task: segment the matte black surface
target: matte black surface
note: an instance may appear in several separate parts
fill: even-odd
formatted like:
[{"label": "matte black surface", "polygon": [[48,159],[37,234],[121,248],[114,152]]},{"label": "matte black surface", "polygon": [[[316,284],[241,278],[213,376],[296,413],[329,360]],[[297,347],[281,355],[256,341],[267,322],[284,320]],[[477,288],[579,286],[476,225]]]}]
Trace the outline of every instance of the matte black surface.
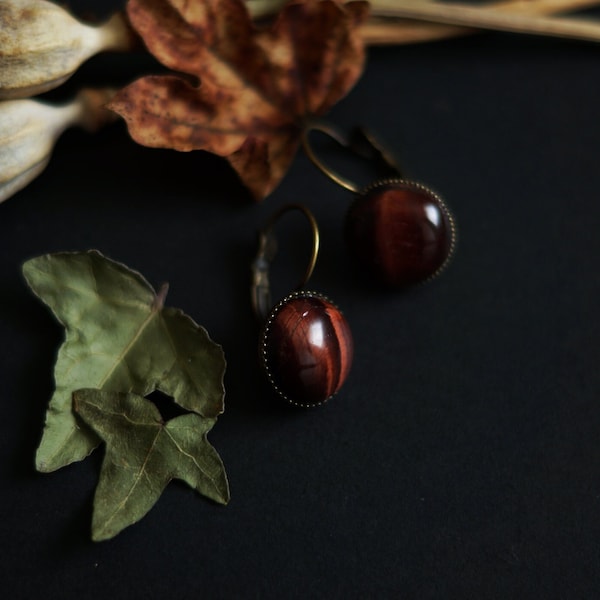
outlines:
[{"label": "matte black surface", "polygon": [[[330,115],[338,125],[368,124],[398,149],[408,174],[439,191],[456,213],[460,242],[452,265],[437,281],[400,294],[367,288],[353,275],[342,241],[343,214],[352,196],[330,183],[300,155],[281,187],[263,205],[253,205],[224,162],[202,153],[184,154],[136,147],[120,123],[95,136],[71,130],[59,142],[49,168],[32,185],[0,206],[0,370],[2,419],[0,425],[0,584],[5,598],[594,598],[600,595],[600,168],[600,46],[487,35],[429,45],[372,50],[367,72],[355,90]],[[52,388],[52,365],[63,331],[26,287],[19,271],[24,260],[46,252],[94,248],[141,271],[154,285],[170,281],[169,305],[180,307],[204,325],[225,350],[228,361],[226,411],[209,437],[226,464],[233,498],[228,507],[215,506],[182,485],[172,483],[148,516],[112,541],[95,545],[89,539],[93,493],[102,453],[50,475],[36,474],[32,463]],[[334,299],[350,321],[355,341],[354,369],[340,394],[323,407],[308,411],[289,409],[273,396],[258,369],[257,328],[249,302],[249,265],[255,251],[255,232],[274,209],[289,201],[308,203],[322,226],[323,250],[310,286]],[[55,98],[89,82],[123,82],[154,64],[141,58],[103,57],[91,61]],[[302,271],[301,260],[282,242],[277,283],[283,296]]]}]

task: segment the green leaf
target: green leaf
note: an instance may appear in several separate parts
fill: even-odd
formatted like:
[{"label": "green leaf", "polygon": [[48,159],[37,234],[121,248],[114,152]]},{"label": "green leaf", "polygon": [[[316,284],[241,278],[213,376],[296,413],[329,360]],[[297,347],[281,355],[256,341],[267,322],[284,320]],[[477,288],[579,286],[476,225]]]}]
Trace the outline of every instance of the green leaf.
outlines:
[{"label": "green leaf", "polygon": [[43,435],[36,457],[36,465],[39,471],[49,472],[86,457],[98,444],[98,436],[88,428],[81,426],[72,411],[72,392],[82,388],[95,388],[146,395],[156,389],[172,396],[179,405],[202,416],[213,418],[223,411],[225,359],[221,348],[210,339],[206,331],[180,310],[164,307],[167,286],[157,294],[142,275],[93,251],[81,253],[61,253],[41,256],[24,263],[23,272],[30,287],[50,308],[66,329],[66,338],[59,351],[54,372],[56,388],[50,402]]},{"label": "green leaf", "polygon": [[95,497],[92,525],[92,538],[96,541],[110,539],[130,525],[138,521],[152,508],[171,479],[177,478],[184,481],[201,494],[219,503],[226,504],[229,500],[229,489],[223,465],[217,453],[207,440],[206,435],[216,421],[193,414],[181,416],[164,423],[158,410],[151,402],[137,395],[87,389],[76,391],[73,396],[75,410],[107,445]]}]

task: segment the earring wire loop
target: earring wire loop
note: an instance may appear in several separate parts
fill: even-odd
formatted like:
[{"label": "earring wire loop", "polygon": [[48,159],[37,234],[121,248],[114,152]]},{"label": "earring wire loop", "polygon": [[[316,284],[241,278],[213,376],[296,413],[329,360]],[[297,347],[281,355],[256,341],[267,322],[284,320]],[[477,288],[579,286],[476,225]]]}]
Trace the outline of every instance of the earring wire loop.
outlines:
[{"label": "earring wire loop", "polygon": [[303,276],[294,290],[302,288],[310,279],[317,261],[320,243],[320,236],[317,222],[313,215],[308,208],[300,204],[289,204],[282,207],[272,215],[259,233],[259,249],[255,260],[252,265],[253,280],[251,289],[252,303],[255,314],[262,319],[266,318],[272,307],[269,274],[270,265],[277,252],[277,241],[273,234],[274,226],[284,214],[294,210],[300,211],[308,220],[313,238],[310,258]]},{"label": "earring wire loop", "polygon": [[360,186],[336,172],[319,159],[313,149],[310,143],[309,136],[312,131],[317,131],[326,135],[345,148],[349,147],[349,140],[338,131],[330,125],[322,122],[310,122],[303,131],[302,138],[302,145],[308,157],[315,166],[331,180],[342,187],[354,193],[360,192]]},{"label": "earring wire loop", "polygon": [[302,145],[308,157],[315,166],[331,180],[346,189],[354,193],[361,193],[362,187],[333,170],[318,157],[311,145],[309,137],[311,132],[316,131],[328,136],[340,145],[357,155],[376,164],[386,173],[386,177],[392,177],[402,178],[402,171],[395,156],[378,138],[374,133],[362,127],[356,127],[350,136],[346,136],[327,122],[314,120],[308,122],[303,131],[302,138]]}]

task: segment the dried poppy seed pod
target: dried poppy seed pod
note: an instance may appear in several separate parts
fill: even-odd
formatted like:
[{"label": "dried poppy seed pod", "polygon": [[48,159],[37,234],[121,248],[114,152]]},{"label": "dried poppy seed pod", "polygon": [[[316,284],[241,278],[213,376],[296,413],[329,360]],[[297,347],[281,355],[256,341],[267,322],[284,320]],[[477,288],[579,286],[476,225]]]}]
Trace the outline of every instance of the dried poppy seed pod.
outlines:
[{"label": "dried poppy seed pod", "polygon": [[28,99],[0,102],[0,202],[5,200],[27,185],[44,170],[50,159],[55,142],[65,129],[74,125],[79,125],[89,130],[94,130],[107,122],[114,120],[115,116],[103,107],[113,94],[115,90],[83,90],[72,102],[59,106]]},{"label": "dried poppy seed pod", "polygon": [[130,49],[134,43],[134,35],[122,14],[117,13],[105,24],[95,27],[84,25],[59,6],[44,0],[1,0],[0,5],[0,99],[24,98],[39,94],[60,85],[73,74],[82,63],[95,54],[106,50],[121,51]]}]

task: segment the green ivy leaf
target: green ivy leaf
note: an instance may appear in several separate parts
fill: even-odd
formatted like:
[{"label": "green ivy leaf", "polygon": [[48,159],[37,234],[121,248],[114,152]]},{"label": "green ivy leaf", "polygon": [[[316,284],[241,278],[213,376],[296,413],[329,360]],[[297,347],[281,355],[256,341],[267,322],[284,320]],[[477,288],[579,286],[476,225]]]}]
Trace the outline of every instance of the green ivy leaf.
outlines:
[{"label": "green ivy leaf", "polygon": [[98,484],[95,495],[91,537],[96,541],[110,539],[125,528],[141,519],[154,505],[169,482],[174,478],[182,480],[203,495],[219,503],[226,504],[229,500],[229,489],[223,465],[217,453],[207,440],[206,435],[216,420],[189,414],[172,419],[164,424],[158,410],[151,402],[137,395],[88,389],[76,391],[73,395],[74,409],[107,445]]},{"label": "green ivy leaf", "polygon": [[66,339],[59,350],[54,372],[56,388],[50,402],[43,435],[36,457],[36,465],[39,471],[50,472],[86,457],[99,443],[96,433],[78,423],[72,410],[72,394],[76,389],[91,388],[136,393],[143,396],[157,389],[173,397],[180,406],[205,417],[214,418],[223,411],[225,359],[221,348],[210,339],[206,331],[180,310],[164,307],[167,285],[157,294],[143,276],[121,264],[108,259],[95,250],[81,253],[61,253],[41,256],[24,263],[23,272],[30,287],[50,308],[66,330]]}]

